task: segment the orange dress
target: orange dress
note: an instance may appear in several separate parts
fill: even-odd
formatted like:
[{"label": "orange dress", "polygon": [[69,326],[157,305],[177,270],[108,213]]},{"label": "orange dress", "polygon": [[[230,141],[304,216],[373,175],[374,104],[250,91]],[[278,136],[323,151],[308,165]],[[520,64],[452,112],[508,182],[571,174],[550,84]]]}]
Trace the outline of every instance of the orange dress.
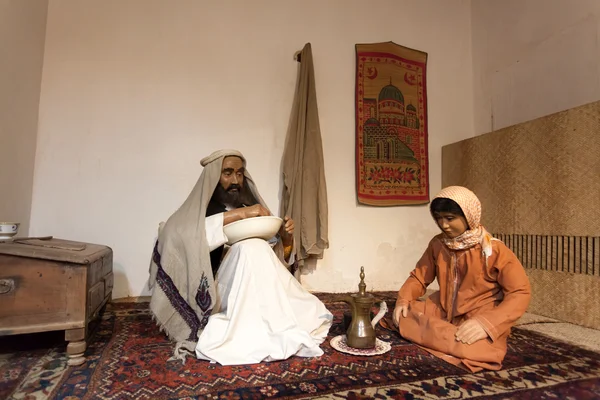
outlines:
[{"label": "orange dress", "polygon": [[[427,249],[417,265],[399,291],[397,304],[409,304],[408,317],[400,317],[399,330],[403,337],[423,347],[435,355],[455,365],[465,367],[474,373],[482,369],[500,370],[507,349],[506,340],[514,323],[523,315],[529,304],[531,292],[528,278],[521,263],[514,254],[502,241],[492,240],[492,253],[486,264],[480,244],[464,250],[449,250],[440,239],[443,235],[438,235],[431,240]],[[487,338],[478,341],[470,345],[455,340],[455,334],[461,322],[472,318],[480,322],[488,334]],[[425,294],[427,286],[437,278],[440,289],[423,301],[416,300]]]}]

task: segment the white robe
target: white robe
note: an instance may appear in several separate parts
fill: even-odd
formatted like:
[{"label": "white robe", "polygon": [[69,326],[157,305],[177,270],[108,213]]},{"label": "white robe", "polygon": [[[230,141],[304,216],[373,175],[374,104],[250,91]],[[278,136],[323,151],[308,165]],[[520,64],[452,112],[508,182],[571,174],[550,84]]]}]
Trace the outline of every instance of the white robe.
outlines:
[{"label": "white robe", "polygon": [[[231,246],[222,261],[215,281],[217,296],[214,311],[199,338],[196,348],[196,357],[227,365],[252,364],[264,361],[283,360],[295,355],[305,357],[315,357],[324,354],[319,346],[325,339],[333,320],[333,316],[319,299],[305,290],[276,256],[268,242],[261,239],[247,239]],[[206,218],[207,239],[211,251],[228,242],[223,230],[223,214],[217,214]]]}]

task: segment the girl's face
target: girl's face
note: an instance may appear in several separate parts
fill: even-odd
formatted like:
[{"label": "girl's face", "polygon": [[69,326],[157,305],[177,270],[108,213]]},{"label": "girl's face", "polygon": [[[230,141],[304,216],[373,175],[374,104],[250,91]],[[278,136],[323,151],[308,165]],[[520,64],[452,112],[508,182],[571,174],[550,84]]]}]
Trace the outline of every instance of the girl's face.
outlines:
[{"label": "girl's face", "polygon": [[435,220],[439,227],[446,235],[448,237],[452,239],[458,237],[468,229],[468,224],[465,218],[459,215],[453,213],[447,212],[435,212],[433,215]]}]

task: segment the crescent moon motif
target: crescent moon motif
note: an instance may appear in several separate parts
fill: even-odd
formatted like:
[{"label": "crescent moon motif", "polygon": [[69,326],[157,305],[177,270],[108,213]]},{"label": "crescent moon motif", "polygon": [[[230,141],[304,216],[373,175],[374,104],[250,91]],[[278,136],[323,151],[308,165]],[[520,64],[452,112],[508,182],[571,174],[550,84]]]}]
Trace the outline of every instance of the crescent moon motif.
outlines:
[{"label": "crescent moon motif", "polygon": [[367,73],[366,77],[372,80],[373,79],[374,79],[378,76],[378,72],[376,67],[368,67],[367,69]]},{"label": "crescent moon motif", "polygon": [[412,73],[409,77],[408,72],[406,72],[404,76],[404,81],[408,84],[412,86],[416,84],[415,79],[415,75],[412,75]]}]

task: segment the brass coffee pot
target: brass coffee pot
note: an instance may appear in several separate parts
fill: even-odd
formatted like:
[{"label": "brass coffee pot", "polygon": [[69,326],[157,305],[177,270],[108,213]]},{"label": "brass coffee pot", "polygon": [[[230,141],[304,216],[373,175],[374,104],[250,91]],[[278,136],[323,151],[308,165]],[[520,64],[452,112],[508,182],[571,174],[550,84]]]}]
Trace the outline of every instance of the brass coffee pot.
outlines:
[{"label": "brass coffee pot", "polygon": [[374,327],[370,318],[370,312],[373,304],[379,301],[371,294],[365,292],[366,286],[364,282],[365,275],[364,272],[364,267],[361,267],[359,289],[359,293],[349,295],[342,299],[345,302],[351,306],[352,314],[352,319],[346,333],[347,345],[354,348],[365,349],[374,348],[376,343],[376,337]]}]

